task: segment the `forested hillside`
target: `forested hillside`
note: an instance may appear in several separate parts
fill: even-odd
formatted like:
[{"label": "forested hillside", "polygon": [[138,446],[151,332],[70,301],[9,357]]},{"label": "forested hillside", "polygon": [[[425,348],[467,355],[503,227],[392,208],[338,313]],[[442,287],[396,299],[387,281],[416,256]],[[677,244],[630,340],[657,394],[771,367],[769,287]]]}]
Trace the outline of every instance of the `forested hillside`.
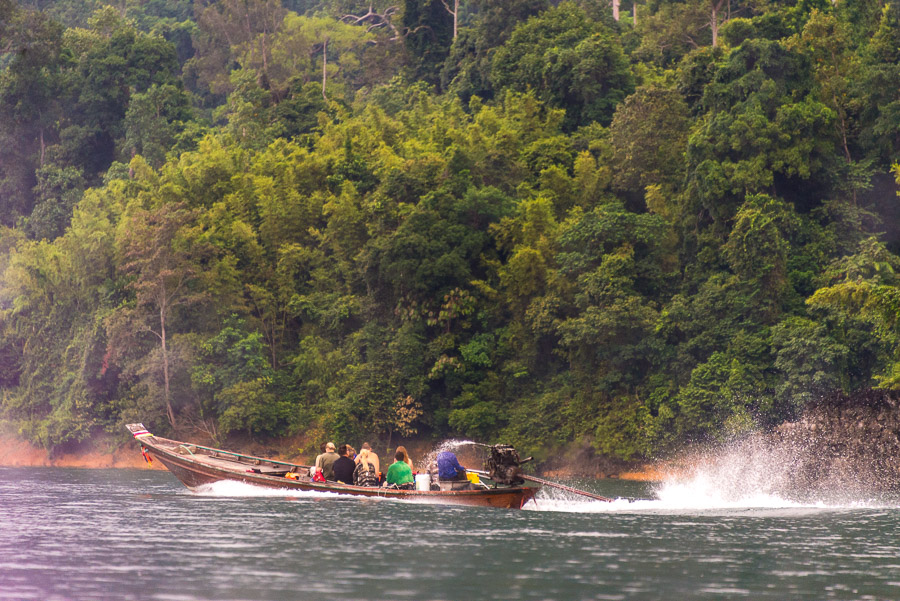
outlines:
[{"label": "forested hillside", "polygon": [[869,0],[680,0],[554,2],[532,0],[156,0],[104,6],[99,0],[0,0],[0,406],[4,423],[51,450],[140,420],[161,434],[199,432],[222,444],[233,434],[260,440],[307,433],[311,441],[461,436],[548,451],[573,442],[592,444],[597,452],[626,459],[794,418],[808,402],[831,392],[900,387],[900,237],[897,183],[900,142],[900,3]]}]

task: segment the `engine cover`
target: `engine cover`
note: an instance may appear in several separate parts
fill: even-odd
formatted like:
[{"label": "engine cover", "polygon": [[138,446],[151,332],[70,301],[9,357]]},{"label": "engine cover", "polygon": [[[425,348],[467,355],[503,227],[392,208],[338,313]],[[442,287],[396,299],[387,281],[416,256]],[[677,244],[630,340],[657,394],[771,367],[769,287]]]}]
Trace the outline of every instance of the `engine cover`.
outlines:
[{"label": "engine cover", "polygon": [[487,470],[491,479],[496,483],[510,485],[520,485],[524,483],[522,476],[522,471],[520,466],[522,462],[516,449],[510,445],[504,445],[500,444],[491,446],[491,454],[487,461]]}]

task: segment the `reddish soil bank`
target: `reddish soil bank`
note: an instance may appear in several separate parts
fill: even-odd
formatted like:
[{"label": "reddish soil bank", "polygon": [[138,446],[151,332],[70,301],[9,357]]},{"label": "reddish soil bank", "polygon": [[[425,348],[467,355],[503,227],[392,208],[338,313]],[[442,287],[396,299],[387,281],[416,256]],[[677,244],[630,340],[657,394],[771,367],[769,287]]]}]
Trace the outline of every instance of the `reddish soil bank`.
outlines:
[{"label": "reddish soil bank", "polygon": [[[90,448],[81,447],[70,452],[51,457],[44,448],[36,446],[16,437],[7,435],[0,437],[0,466],[13,467],[34,467],[38,466],[49,467],[106,468],[148,468],[136,444],[110,448],[107,444],[95,445]],[[157,462],[152,465],[153,469],[165,469]]]}]

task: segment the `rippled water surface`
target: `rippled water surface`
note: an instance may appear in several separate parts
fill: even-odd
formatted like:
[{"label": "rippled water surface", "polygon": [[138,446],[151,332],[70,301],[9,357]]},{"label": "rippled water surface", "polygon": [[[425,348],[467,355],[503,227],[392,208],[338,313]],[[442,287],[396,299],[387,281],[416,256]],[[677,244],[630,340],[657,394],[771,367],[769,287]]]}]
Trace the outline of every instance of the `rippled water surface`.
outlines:
[{"label": "rippled water surface", "polygon": [[840,505],[800,504],[769,497],[724,500],[688,487],[656,489],[635,483],[608,481],[574,483],[606,496],[645,498],[608,504],[541,492],[536,503],[522,511],[413,505],[395,501],[273,491],[223,482],[200,494],[190,492],[166,471],[0,468],[0,600],[229,600],[408,599],[412,600],[551,599],[900,599],[900,507],[861,499]]}]

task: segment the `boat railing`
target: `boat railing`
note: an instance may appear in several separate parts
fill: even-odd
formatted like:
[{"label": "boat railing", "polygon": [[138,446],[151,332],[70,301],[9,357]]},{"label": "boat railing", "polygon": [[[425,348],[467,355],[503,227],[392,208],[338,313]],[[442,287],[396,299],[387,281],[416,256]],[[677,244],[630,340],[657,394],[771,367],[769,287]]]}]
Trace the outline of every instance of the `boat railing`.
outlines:
[{"label": "boat railing", "polygon": [[304,469],[308,469],[308,466],[294,463],[248,455],[195,444],[188,444],[179,443],[177,448],[182,449],[191,455],[195,455],[196,450],[204,451],[209,457],[221,459],[249,465],[259,465],[266,464],[276,466],[285,466],[291,468]]}]

